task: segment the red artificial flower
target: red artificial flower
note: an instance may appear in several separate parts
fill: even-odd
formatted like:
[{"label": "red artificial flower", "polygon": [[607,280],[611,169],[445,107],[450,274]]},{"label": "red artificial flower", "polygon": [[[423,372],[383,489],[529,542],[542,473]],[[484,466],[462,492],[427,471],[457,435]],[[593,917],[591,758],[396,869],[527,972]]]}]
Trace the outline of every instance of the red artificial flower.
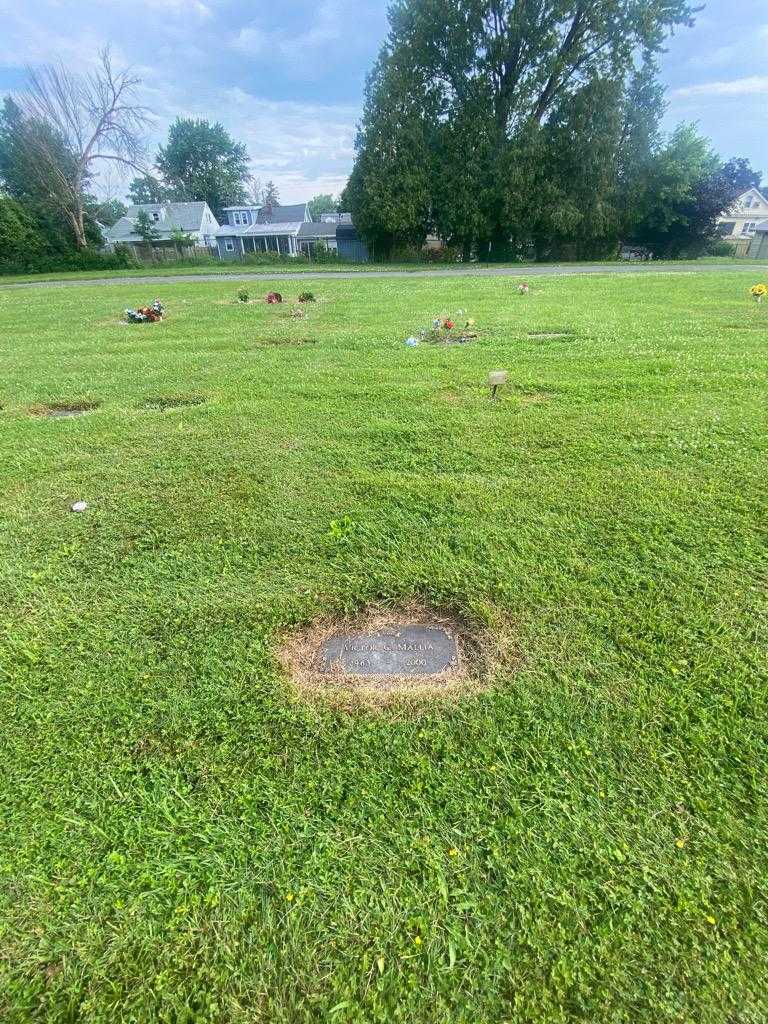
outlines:
[{"label": "red artificial flower", "polygon": [[444,322],[444,327],[447,329],[452,329],[455,325],[453,321],[447,318]]}]

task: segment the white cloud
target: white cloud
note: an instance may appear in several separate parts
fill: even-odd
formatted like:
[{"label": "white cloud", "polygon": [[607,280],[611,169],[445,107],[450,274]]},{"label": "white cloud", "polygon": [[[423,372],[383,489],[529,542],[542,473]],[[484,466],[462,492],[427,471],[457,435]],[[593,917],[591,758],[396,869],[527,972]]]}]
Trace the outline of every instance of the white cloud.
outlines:
[{"label": "white cloud", "polygon": [[128,8],[132,15],[136,16],[136,8],[142,6],[150,10],[157,11],[166,16],[170,15],[185,17],[191,13],[205,19],[212,17],[212,12],[209,6],[201,0],[107,0],[115,6]]},{"label": "white cloud", "polygon": [[717,81],[682,87],[672,90],[671,95],[674,98],[684,99],[689,98],[709,98],[768,94],[768,76],[752,76],[728,81]]},{"label": "white cloud", "polygon": [[698,53],[691,57],[686,62],[686,66],[691,68],[700,70],[732,65],[740,51],[740,47],[733,45],[724,45],[702,53]]},{"label": "white cloud", "polygon": [[262,51],[267,43],[267,34],[254,25],[249,25],[241,30],[231,43],[232,48],[247,55],[252,56]]},{"label": "white cloud", "polygon": [[338,192],[345,184],[353,161],[356,124],[360,111],[356,106],[268,100],[252,95],[237,86],[206,97],[206,106],[227,111],[226,126],[235,137],[245,142],[252,157],[251,166],[254,175],[265,181],[271,178],[278,184],[283,202],[299,201],[319,192]]}]

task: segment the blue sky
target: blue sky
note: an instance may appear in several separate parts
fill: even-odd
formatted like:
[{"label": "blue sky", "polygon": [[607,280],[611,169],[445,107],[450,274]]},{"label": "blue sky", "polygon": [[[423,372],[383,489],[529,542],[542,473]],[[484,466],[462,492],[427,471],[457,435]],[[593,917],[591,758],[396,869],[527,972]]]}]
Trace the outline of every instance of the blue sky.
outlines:
[{"label": "blue sky", "polygon": [[[283,0],[282,5],[258,0],[0,0],[0,92],[20,88],[25,64],[61,59],[72,69],[86,69],[100,47],[110,42],[116,64],[131,64],[142,78],[143,100],[156,112],[159,140],[176,113],[222,121],[235,137],[246,142],[253,159],[253,172],[263,180],[275,179],[284,202],[298,201],[319,192],[339,192],[352,165],[355,125],[359,116],[364,79],[386,32],[386,0]],[[661,66],[670,104],[664,125],[669,128],[682,119],[696,121],[723,156],[746,156],[768,177],[768,0],[710,0],[692,28],[681,30],[670,41]],[[122,183],[105,179],[101,189],[118,195]]]}]

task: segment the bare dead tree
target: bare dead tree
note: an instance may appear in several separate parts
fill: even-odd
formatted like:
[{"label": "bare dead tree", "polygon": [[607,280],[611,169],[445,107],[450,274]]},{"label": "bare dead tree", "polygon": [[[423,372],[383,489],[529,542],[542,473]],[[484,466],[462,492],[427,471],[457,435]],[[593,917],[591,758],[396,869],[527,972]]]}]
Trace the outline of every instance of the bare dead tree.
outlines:
[{"label": "bare dead tree", "polygon": [[61,210],[71,224],[77,246],[82,249],[87,244],[85,232],[85,188],[102,161],[146,174],[144,155],[144,137],[153,124],[149,111],[137,102],[137,92],[140,80],[127,70],[118,72],[113,69],[109,49],[99,52],[99,64],[95,71],[82,75],[73,74],[61,63],[27,69],[28,89],[19,102],[29,128],[24,133],[24,142],[35,162],[39,176],[44,179],[52,202]]}]

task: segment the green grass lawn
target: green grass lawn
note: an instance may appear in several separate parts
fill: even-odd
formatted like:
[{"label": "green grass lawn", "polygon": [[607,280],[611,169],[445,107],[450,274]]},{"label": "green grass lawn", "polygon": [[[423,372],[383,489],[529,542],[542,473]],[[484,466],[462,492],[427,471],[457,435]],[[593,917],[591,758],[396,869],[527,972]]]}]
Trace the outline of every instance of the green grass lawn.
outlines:
[{"label": "green grass lawn", "polygon": [[[524,298],[509,279],[317,280],[309,320],[291,320],[285,307],[231,304],[233,283],[170,284],[159,292],[170,313],[161,326],[121,326],[121,310],[154,298],[156,290],[125,286],[0,292],[0,572],[0,1021],[33,1022],[532,1024],[764,1024],[768,1016],[765,570],[768,306],[749,302],[744,274],[702,275],[541,279]],[[421,600],[481,624],[520,657],[516,671],[498,671],[489,690],[458,703],[351,713],[298,701],[275,660],[282,634],[319,616]],[[405,347],[404,337],[460,306],[477,320],[481,337],[468,345]],[[30,406],[76,400],[102,403],[80,419],[31,416]],[[492,369],[508,369],[512,383],[491,403],[483,383]],[[160,412],[158,399],[203,398],[203,403]],[[529,332],[563,332],[568,338],[531,338]]]},{"label": "green grass lawn", "polygon": [[[410,262],[406,263],[351,263],[347,262],[309,263],[302,260],[287,258],[270,264],[239,262],[184,262],[164,264],[149,264],[136,268],[124,270],[66,271],[18,275],[0,275],[0,289],[4,284],[83,280],[101,280],[114,278],[191,276],[202,275],[307,273],[314,275],[332,273],[391,271],[419,272],[428,271],[443,271],[451,266],[443,263]],[[694,262],[704,264],[731,265],[735,267],[752,266],[766,270],[766,261],[741,257],[703,257]],[[543,264],[477,264],[476,266],[492,269],[503,266],[523,271]],[[652,266],[691,266],[691,260],[672,261],[656,260]],[[607,269],[627,265],[617,260],[582,261],[588,265],[604,262]],[[566,266],[579,266],[578,262],[565,261]]]}]

